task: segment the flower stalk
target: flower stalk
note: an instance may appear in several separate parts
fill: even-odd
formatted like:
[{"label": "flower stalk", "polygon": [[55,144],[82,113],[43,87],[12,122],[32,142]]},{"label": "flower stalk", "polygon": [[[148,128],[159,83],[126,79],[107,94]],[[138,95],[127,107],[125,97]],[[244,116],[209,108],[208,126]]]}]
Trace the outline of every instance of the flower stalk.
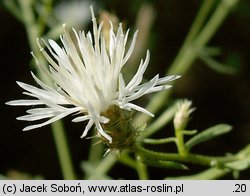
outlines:
[{"label": "flower stalk", "polygon": [[188,151],[185,145],[184,138],[184,133],[183,135],[182,130],[179,129],[175,129],[176,143],[178,151],[181,156],[186,157],[188,155]]}]

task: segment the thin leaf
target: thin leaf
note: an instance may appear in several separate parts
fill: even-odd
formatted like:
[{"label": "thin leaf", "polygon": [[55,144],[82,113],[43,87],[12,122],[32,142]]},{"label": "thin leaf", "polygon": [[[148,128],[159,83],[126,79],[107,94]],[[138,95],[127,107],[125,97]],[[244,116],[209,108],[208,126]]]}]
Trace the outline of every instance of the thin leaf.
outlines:
[{"label": "thin leaf", "polygon": [[249,156],[241,160],[236,161],[225,164],[226,167],[234,170],[240,171],[245,170],[249,168],[250,168],[250,154]]},{"label": "thin leaf", "polygon": [[167,138],[157,139],[147,138],[143,140],[144,143],[156,145],[161,144],[166,144],[172,142],[176,142],[176,138],[174,137],[171,137]]},{"label": "thin leaf", "polygon": [[220,124],[216,125],[207,129],[196,135],[186,142],[186,146],[189,150],[196,145],[219,136],[223,134],[228,133],[233,128],[229,125],[225,124]]},{"label": "thin leaf", "polygon": [[210,68],[220,73],[225,74],[231,74],[229,75],[236,74],[238,70],[238,68],[237,67],[227,64],[221,63],[216,60],[207,54],[205,54],[201,53],[200,55],[200,59],[204,61],[208,66]]}]

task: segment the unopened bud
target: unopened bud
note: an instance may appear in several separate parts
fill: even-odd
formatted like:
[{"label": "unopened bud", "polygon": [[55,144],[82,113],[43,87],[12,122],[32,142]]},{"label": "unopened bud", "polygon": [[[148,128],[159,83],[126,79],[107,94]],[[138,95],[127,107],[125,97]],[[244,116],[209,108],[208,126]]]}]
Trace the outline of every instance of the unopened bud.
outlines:
[{"label": "unopened bud", "polygon": [[176,130],[183,130],[185,129],[187,124],[189,120],[189,116],[194,110],[194,108],[191,108],[192,102],[192,101],[185,99],[177,106],[177,111],[174,117],[174,126]]}]

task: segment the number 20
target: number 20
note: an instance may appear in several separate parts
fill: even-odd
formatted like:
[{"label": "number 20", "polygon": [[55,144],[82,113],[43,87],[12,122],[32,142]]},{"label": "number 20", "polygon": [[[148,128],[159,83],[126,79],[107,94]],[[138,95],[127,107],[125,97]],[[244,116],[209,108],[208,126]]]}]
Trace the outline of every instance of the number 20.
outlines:
[{"label": "number 20", "polygon": [[234,192],[246,192],[246,184],[235,184],[235,188],[236,188]]}]

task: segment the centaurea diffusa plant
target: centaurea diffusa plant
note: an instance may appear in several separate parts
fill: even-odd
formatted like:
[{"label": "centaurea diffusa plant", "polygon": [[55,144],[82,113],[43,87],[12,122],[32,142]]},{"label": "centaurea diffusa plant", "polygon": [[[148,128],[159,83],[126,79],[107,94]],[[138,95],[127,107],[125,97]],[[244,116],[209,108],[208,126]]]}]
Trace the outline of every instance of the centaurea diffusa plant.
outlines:
[{"label": "centaurea diffusa plant", "polygon": [[168,76],[161,78],[157,75],[147,82],[142,83],[144,73],[149,63],[149,51],[147,51],[145,62],[142,59],[137,72],[127,85],[123,78],[122,69],[128,60],[132,53],[136,42],[137,32],[133,35],[132,41],[128,49],[125,48],[128,40],[129,30],[124,34],[121,23],[115,35],[112,24],[110,21],[109,44],[105,39],[102,32],[103,22],[98,27],[92,6],[91,9],[93,26],[93,35],[89,31],[86,35],[84,31],[78,33],[73,29],[74,35],[73,39],[63,24],[64,34],[61,36],[62,48],[53,40],[49,40],[48,44],[43,40],[49,51],[49,53],[42,47],[39,38],[37,42],[41,52],[48,62],[49,66],[40,63],[34,54],[38,68],[46,74],[54,82],[53,86],[48,85],[31,73],[35,81],[42,87],[38,88],[21,82],[16,83],[25,90],[24,94],[34,99],[16,100],[7,102],[8,105],[18,106],[22,105],[27,106],[38,106],[38,107],[27,110],[28,115],[22,116],[17,118],[18,120],[31,121],[41,120],[49,118],[49,120],[38,124],[27,126],[22,130],[26,131],[44,126],[54,122],[69,115],[78,115],[71,121],[76,122],[88,121],[87,125],[80,138],[85,137],[92,126],[95,125],[98,134],[107,145],[112,149],[126,149],[135,140],[136,130],[131,123],[131,116],[130,112],[134,110],[153,116],[148,110],[131,102],[147,94],[167,89],[171,87],[165,83],[175,80],[181,76],[175,75]]},{"label": "centaurea diffusa plant", "polygon": [[[136,50],[135,43],[137,31],[131,39],[127,30],[124,34],[121,24],[115,34],[116,25],[111,23],[109,34],[102,35],[107,25],[98,25],[92,9],[93,33],[76,32],[75,30],[69,32],[64,24],[64,33],[61,37],[62,47],[53,40],[45,41],[38,39],[36,45],[35,41],[37,37],[53,35],[53,39],[57,37],[52,28],[46,33],[46,27],[50,28],[46,21],[52,6],[52,1],[44,1],[43,9],[33,9],[37,1],[5,0],[6,7],[25,25],[30,44],[36,64],[37,73],[32,75],[40,88],[20,82],[17,83],[25,90],[24,94],[32,97],[32,99],[18,100],[7,102],[11,105],[18,105],[35,106],[34,108],[27,110],[28,115],[22,116],[17,119],[28,121],[45,120],[44,122],[28,126],[23,130],[28,130],[44,126],[53,122],[52,127],[64,179],[76,179],[70,155],[63,132],[63,126],[58,126],[58,120],[67,116],[74,116],[73,121],[77,122],[88,121],[86,128],[83,132],[82,137],[86,136],[90,128],[94,126],[97,131],[97,137],[92,137],[92,143],[96,143],[96,140],[102,141],[112,151],[104,156],[104,150],[102,145],[91,145],[89,151],[89,158],[81,163],[81,167],[85,175],[83,179],[110,179],[108,172],[115,163],[119,162],[136,171],[139,179],[151,179],[147,166],[157,167],[165,171],[169,169],[178,169],[186,171],[174,179],[214,179],[219,178],[229,173],[237,174],[241,171],[248,169],[250,164],[250,147],[248,146],[235,154],[228,154],[224,156],[210,156],[194,153],[193,148],[205,142],[230,131],[232,127],[226,124],[218,124],[204,130],[189,130],[188,122],[193,111],[191,107],[191,101],[168,101],[171,93],[167,82],[176,80],[179,76],[174,74],[184,75],[198,57],[206,52],[207,44],[231,9],[236,5],[238,0],[204,1],[193,23],[190,31],[174,62],[166,72],[167,77],[159,78],[157,74],[153,79],[143,83],[143,75],[149,63],[149,54],[147,50],[145,61],[142,60],[136,73],[129,82],[124,82],[125,74],[123,68],[127,62],[133,64],[132,51]],[[136,105],[133,101],[147,94],[158,91],[162,92],[153,94],[147,107]],[[187,168],[192,164],[201,165],[206,169],[198,174],[188,173]],[[173,137],[164,137],[166,130],[165,126],[169,123],[173,123],[173,130],[167,129],[168,133],[174,132]],[[154,138],[154,133],[163,131],[163,138]],[[168,147],[168,143],[175,144],[176,150]],[[141,16],[142,23],[150,21]],[[38,10],[43,10],[47,14],[41,14]],[[157,114],[156,118],[150,118],[153,114]],[[116,150],[123,151],[118,156]],[[164,148],[157,148],[164,143]],[[47,67],[44,56],[49,65]],[[156,148],[151,148],[152,145],[157,146]],[[125,46],[130,42],[130,46]]]}]

